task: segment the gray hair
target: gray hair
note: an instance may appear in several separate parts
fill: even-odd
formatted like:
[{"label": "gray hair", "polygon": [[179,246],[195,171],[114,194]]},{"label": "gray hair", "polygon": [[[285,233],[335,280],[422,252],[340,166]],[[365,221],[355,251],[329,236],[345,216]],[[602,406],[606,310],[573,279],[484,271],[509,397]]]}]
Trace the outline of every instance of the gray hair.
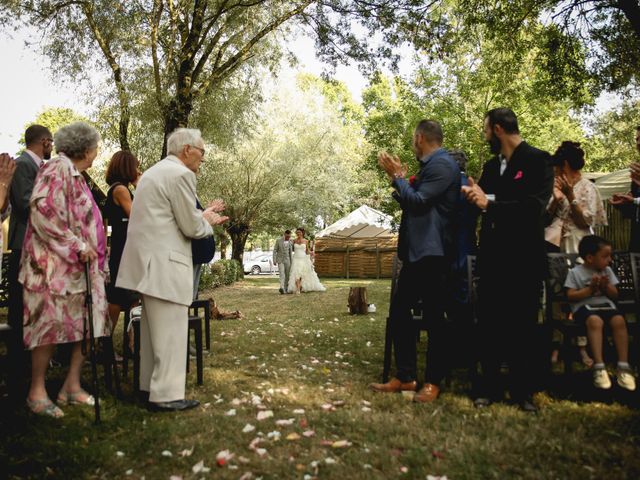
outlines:
[{"label": "gray hair", "polygon": [[59,129],[54,136],[54,142],[57,152],[62,152],[72,159],[81,159],[87,151],[97,147],[100,140],[100,135],[95,128],[85,122],[79,121],[65,126]]},{"label": "gray hair", "polygon": [[196,129],[178,128],[171,133],[167,139],[167,153],[177,156],[182,150],[185,145],[190,145],[195,146],[202,138],[200,130]]}]

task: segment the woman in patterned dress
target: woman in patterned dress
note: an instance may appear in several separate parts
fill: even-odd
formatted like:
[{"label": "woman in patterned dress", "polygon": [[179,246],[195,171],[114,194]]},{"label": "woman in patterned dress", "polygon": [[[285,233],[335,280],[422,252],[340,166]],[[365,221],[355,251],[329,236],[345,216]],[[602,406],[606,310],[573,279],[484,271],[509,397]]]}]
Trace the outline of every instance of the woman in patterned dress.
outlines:
[{"label": "woman in patterned dress", "polygon": [[35,413],[58,418],[64,415],[61,409],[51,402],[45,388],[45,374],[56,344],[73,343],[69,371],[58,395],[58,405],[76,404],[93,405],[96,400],[81,388],[80,375],[84,357],[81,350],[81,343],[85,337],[83,322],[86,314],[85,301],[86,290],[85,263],[89,261],[92,291],[94,332],[96,337],[109,335],[104,269],[106,241],[100,211],[81,172],[89,168],[96,157],[100,136],[94,128],[82,121],[60,128],[53,138],[58,155],[41,168],[36,179],[30,202],[30,214],[23,247],[19,280],[24,285],[24,344],[32,353],[32,379],[26,405]]}]

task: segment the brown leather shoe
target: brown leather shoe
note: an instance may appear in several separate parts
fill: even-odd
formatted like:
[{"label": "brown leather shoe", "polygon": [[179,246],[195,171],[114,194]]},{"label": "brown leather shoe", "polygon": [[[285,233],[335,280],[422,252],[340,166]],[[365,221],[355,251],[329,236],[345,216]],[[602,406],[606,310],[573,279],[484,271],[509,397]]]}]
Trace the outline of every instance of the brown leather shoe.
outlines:
[{"label": "brown leather shoe", "polygon": [[429,403],[434,401],[438,398],[439,392],[439,387],[433,384],[427,383],[414,395],[413,400],[414,402],[425,403]]},{"label": "brown leather shoe", "polygon": [[389,382],[385,383],[371,383],[369,386],[370,389],[376,392],[391,393],[395,393],[403,391],[415,391],[417,387],[417,382],[415,381],[403,383],[398,379],[394,377]]}]

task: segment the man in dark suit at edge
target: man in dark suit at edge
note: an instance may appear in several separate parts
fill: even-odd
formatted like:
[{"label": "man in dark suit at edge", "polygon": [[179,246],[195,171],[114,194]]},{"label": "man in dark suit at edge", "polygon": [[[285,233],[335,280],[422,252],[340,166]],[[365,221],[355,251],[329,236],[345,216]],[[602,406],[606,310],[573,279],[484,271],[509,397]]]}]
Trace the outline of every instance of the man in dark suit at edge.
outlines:
[{"label": "man in dark suit at edge", "polygon": [[16,160],[16,168],[10,190],[10,198],[11,210],[7,245],[11,251],[9,259],[7,278],[9,288],[8,321],[14,333],[14,342],[10,370],[15,382],[21,377],[28,358],[18,353],[24,350],[23,337],[23,287],[18,281],[18,277],[22,247],[30,210],[29,203],[36,176],[44,161],[50,159],[53,146],[53,138],[49,129],[41,125],[34,124],[28,127],[25,132],[25,140],[26,148]]},{"label": "man in dark suit at edge", "polygon": [[554,176],[549,154],[529,145],[521,138],[516,115],[508,107],[489,110],[484,119],[484,135],[495,157],[485,164],[478,185],[471,178],[468,186],[462,187],[467,199],[482,211],[482,221],[479,242],[478,264],[479,282],[478,288],[482,375],[474,404],[479,408],[488,406],[492,401],[501,400],[499,382],[500,362],[507,359],[510,369],[510,396],[524,411],[537,412],[532,397],[542,364],[540,350],[535,341],[542,282],[547,272],[547,262],[544,241],[543,213],[552,193]]},{"label": "man in dark suit at edge", "polygon": [[460,190],[460,177],[458,165],[442,147],[443,135],[441,125],[432,119],[419,122],[414,132],[413,149],[420,164],[420,170],[412,183],[405,179],[406,166],[401,164],[398,158],[384,152],[379,155],[379,163],[389,177],[395,190],[393,196],[400,204],[402,211],[398,245],[398,255],[403,264],[398,280],[396,292],[390,306],[389,315],[392,331],[397,376],[384,384],[371,384],[370,389],[379,392],[415,391],[417,386],[416,351],[416,338],[411,309],[420,298],[423,302],[423,315],[428,321],[428,335],[427,366],[424,386],[412,398],[417,402],[431,402],[437,399],[442,381],[448,368],[446,357],[449,346],[445,338],[444,307],[444,294],[445,276],[449,266],[453,238],[452,225]]},{"label": "man in dark suit at edge", "polygon": [[[620,210],[623,216],[631,221],[631,234],[628,251],[640,253],[640,162],[635,162],[630,165],[631,186],[629,192],[625,194],[615,194],[612,196],[611,203]],[[640,153],[640,126],[636,126],[635,141],[637,151]]]}]

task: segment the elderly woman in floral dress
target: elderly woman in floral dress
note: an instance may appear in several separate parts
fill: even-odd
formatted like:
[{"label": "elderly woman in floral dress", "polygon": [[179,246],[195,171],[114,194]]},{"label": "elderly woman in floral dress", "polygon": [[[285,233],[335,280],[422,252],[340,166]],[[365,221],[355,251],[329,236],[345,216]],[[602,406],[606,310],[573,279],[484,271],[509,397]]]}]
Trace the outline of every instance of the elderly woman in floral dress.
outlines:
[{"label": "elderly woman in floral dress", "polygon": [[50,401],[45,386],[45,373],[56,344],[73,343],[69,371],[57,399],[58,405],[77,404],[94,405],[95,399],[80,387],[80,374],[84,358],[80,345],[85,337],[83,321],[86,314],[85,301],[86,290],[85,263],[89,261],[92,291],[94,332],[96,337],[108,335],[107,308],[104,284],[104,270],[106,241],[100,212],[81,172],[90,167],[96,157],[100,136],[94,128],[82,121],[60,128],[54,139],[58,155],[41,168],[36,179],[30,202],[30,215],[23,246],[19,281],[24,285],[24,341],[27,348],[32,350],[32,380],[26,403],[34,413],[58,418],[64,415],[61,409]]}]

